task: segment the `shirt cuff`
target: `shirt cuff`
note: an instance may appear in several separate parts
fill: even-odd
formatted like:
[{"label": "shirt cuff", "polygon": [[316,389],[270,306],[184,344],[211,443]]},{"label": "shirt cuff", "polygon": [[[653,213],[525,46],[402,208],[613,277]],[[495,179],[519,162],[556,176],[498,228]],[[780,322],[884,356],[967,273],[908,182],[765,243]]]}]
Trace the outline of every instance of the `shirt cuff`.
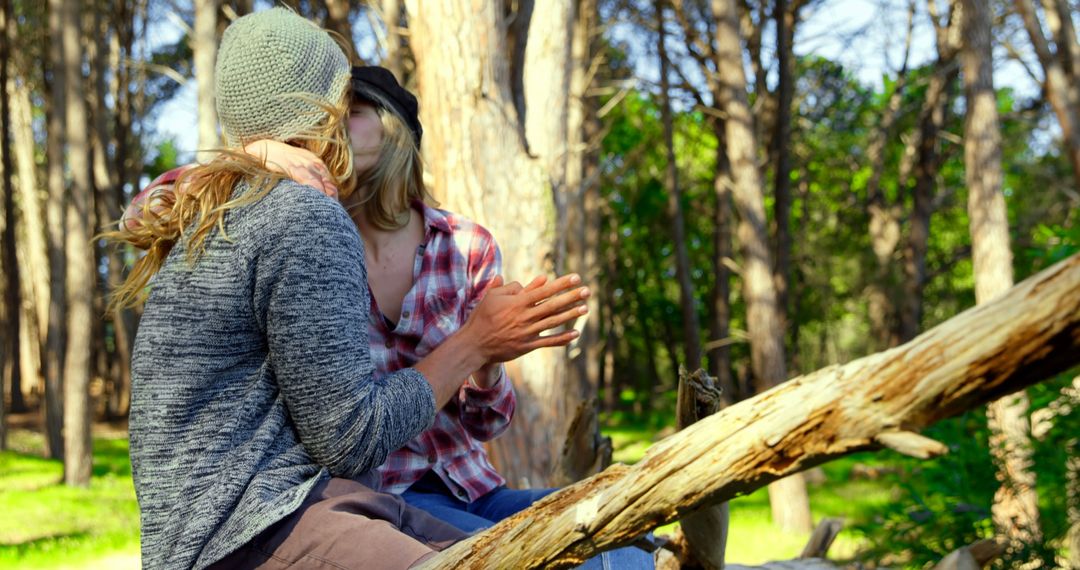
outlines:
[{"label": "shirt cuff", "polygon": [[511,389],[511,384],[507,377],[504,367],[500,365],[498,377],[493,386],[486,388],[482,388],[475,384],[471,376],[463,385],[461,394],[463,403],[468,406],[476,408],[489,407],[493,406],[506,396],[507,392]]}]

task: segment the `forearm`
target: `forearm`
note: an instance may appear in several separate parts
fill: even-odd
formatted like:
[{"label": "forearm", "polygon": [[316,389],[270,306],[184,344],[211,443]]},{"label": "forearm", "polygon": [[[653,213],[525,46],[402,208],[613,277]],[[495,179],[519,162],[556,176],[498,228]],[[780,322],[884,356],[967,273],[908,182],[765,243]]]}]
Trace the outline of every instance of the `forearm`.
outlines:
[{"label": "forearm", "polygon": [[435,397],[436,409],[441,409],[452,397],[456,396],[464,380],[486,364],[487,359],[464,328],[447,339],[426,357],[414,366],[424,377],[430,385]]}]

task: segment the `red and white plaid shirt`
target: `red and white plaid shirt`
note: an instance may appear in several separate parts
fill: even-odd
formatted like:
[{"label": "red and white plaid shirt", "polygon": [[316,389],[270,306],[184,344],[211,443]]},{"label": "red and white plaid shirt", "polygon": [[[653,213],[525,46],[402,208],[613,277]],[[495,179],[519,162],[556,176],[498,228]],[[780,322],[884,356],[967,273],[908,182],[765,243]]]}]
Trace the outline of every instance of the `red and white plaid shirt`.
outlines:
[{"label": "red and white plaid shirt", "polygon": [[[403,299],[400,319],[395,325],[381,314],[372,296],[369,332],[371,356],[378,375],[382,376],[415,364],[462,326],[495,276],[501,272],[501,254],[491,234],[481,226],[454,214],[417,203],[416,208],[424,210],[425,238],[414,259],[414,284]],[[471,502],[506,482],[492,466],[481,444],[503,433],[510,422],[516,402],[511,383],[500,365],[498,379],[490,389],[481,389],[470,380],[464,382],[457,396],[438,412],[433,426],[390,455],[379,469],[384,492],[401,493],[432,469],[460,500]]]},{"label": "red and white plaid shirt", "polygon": [[[501,255],[493,237],[486,229],[466,219],[419,203],[414,206],[424,214],[425,238],[414,259],[414,284],[403,299],[400,319],[396,325],[383,316],[372,295],[369,319],[369,337],[371,357],[379,378],[414,365],[463,325],[494,277],[501,272]],[[505,432],[517,403],[511,383],[500,365],[498,378],[490,389],[482,389],[464,378],[459,394],[437,413],[433,426],[390,455],[378,469],[384,492],[401,493],[432,469],[454,494],[463,501],[471,502],[506,482],[492,466],[481,444]],[[150,200],[149,210],[157,214],[169,201],[162,198],[175,191],[174,184],[186,166],[163,173],[134,198],[122,217],[122,227],[132,227],[144,214],[143,202]]]}]

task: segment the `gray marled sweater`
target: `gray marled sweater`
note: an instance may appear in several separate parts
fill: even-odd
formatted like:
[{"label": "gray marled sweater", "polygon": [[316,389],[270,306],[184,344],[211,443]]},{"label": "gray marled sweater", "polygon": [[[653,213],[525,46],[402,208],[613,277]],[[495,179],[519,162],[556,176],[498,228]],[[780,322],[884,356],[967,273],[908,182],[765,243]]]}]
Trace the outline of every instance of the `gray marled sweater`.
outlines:
[{"label": "gray marled sweater", "polygon": [[408,368],[376,382],[368,350],[369,301],[362,243],[343,207],[313,189],[285,180],[259,202],[228,212],[225,225],[228,239],[215,232],[195,266],[188,264],[182,242],[176,246],[153,281],[135,343],[130,424],[132,466],[141,515],[143,567],[148,568],[205,568],[297,509],[314,485],[329,476],[357,478],[380,464],[386,456],[428,427],[435,415],[434,396],[420,373]]}]

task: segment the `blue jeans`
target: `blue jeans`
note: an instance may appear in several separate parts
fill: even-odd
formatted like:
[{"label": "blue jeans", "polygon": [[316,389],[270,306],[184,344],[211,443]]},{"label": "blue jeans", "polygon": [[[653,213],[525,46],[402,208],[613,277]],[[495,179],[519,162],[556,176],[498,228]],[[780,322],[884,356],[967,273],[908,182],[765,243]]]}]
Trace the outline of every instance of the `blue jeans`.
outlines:
[{"label": "blue jeans", "polygon": [[[500,487],[482,496],[472,503],[466,503],[453,496],[443,483],[433,484],[430,476],[419,481],[400,495],[408,504],[426,511],[434,516],[467,532],[472,532],[492,526],[497,522],[526,508],[534,502],[559,489],[516,490]],[[652,554],[635,547],[624,547],[602,553],[586,561],[580,568],[590,570],[624,569],[628,570],[651,569],[655,567]]]}]

